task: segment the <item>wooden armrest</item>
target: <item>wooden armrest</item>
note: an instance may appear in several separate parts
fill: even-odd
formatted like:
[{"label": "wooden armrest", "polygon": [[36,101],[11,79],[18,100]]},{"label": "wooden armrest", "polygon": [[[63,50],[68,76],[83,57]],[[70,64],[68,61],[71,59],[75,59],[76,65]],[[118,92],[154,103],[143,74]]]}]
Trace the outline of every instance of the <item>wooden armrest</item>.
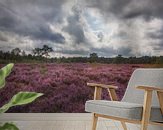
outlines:
[{"label": "wooden armrest", "polygon": [[88,86],[93,87],[98,87],[108,89],[118,89],[118,87],[113,85],[107,85],[103,84],[91,83],[87,83]]},{"label": "wooden armrest", "polygon": [[161,88],[155,87],[143,86],[139,86],[135,88],[140,89],[142,89],[146,91],[154,91],[163,92],[163,89]]},{"label": "wooden armrest", "polygon": [[145,127],[147,128],[147,126],[150,122],[150,117],[152,102],[152,95],[154,90],[155,92],[156,90],[159,101],[162,114],[163,114],[163,101],[162,103],[163,99],[163,89],[156,87],[143,86],[139,86],[136,88],[145,90],[144,95],[144,101],[143,110],[141,122],[142,126],[142,128],[146,128]]},{"label": "wooden armrest", "polygon": [[102,87],[103,88],[108,89],[108,90],[111,100],[115,101],[118,100],[115,90],[116,89],[119,87],[112,85],[99,84],[95,83],[87,83],[87,85],[91,87],[95,87],[94,98],[94,100],[100,100],[101,98]]}]

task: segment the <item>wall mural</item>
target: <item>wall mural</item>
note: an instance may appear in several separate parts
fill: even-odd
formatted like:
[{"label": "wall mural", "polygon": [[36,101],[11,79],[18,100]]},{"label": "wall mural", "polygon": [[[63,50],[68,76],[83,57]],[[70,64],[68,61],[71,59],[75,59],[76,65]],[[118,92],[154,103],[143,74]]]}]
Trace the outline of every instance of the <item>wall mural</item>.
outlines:
[{"label": "wall mural", "polygon": [[[163,4],[162,0],[117,0],[89,0],[31,0],[0,0],[0,69],[9,63],[14,63],[14,67],[11,73],[7,78],[5,87],[0,90],[0,107],[7,103],[17,92],[24,91],[35,92],[45,94],[32,103],[27,105],[11,107],[7,112],[34,112],[39,113],[49,112],[53,113],[68,112],[84,112],[84,105],[87,99],[93,99],[93,88],[89,88],[86,84],[88,82],[117,85],[119,88],[117,89],[118,99],[121,100],[125,91],[130,77],[133,71],[138,68],[163,67],[163,12],[162,14]],[[109,100],[108,92],[104,90],[102,98]]]}]

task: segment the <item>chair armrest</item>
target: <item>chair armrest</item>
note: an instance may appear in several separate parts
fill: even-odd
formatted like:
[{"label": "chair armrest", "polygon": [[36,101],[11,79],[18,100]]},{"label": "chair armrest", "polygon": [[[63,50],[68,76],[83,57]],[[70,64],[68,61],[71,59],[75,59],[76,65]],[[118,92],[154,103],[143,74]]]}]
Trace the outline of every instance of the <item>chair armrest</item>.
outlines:
[{"label": "chair armrest", "polygon": [[109,94],[110,97],[112,101],[117,101],[118,99],[115,91],[118,87],[117,86],[109,85],[102,84],[92,83],[87,83],[87,85],[91,87],[95,87],[94,96],[94,100],[100,100],[101,98],[102,88],[104,88],[108,90]]},{"label": "chair armrest", "polygon": [[[158,87],[154,87],[144,86],[139,86],[135,88],[140,89],[141,89],[145,91],[144,104],[144,108],[145,106],[148,105],[146,106],[151,107],[152,92],[155,91],[157,92],[157,94],[160,106],[162,114],[163,114],[163,101],[162,103],[163,99],[163,89]],[[151,111],[151,108],[150,109],[149,108],[145,108],[144,109],[144,111],[146,111],[146,109],[149,109],[148,111]],[[146,112],[143,112],[145,115]]]},{"label": "chair armrest", "polygon": [[135,88],[140,89],[142,89],[146,91],[152,91],[163,92],[163,89],[161,88],[155,87],[143,86],[139,86]]},{"label": "chair armrest", "polygon": [[91,83],[87,83],[87,86],[94,87],[98,87],[108,89],[118,89],[118,87],[113,85],[107,85],[103,84]]}]

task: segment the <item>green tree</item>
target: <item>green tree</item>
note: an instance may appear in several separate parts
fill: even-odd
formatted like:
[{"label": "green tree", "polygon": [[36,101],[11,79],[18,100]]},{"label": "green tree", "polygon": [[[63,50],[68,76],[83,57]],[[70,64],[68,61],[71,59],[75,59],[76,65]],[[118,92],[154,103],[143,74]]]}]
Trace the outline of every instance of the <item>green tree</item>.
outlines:
[{"label": "green tree", "polygon": [[53,52],[53,51],[52,47],[50,47],[47,45],[43,45],[43,47],[41,48],[37,48],[33,49],[32,54],[33,52],[34,56],[41,56],[41,57],[45,56],[46,58],[49,57],[49,53],[52,52]]},{"label": "green tree", "polygon": [[24,50],[23,50],[21,54],[22,56],[26,56],[26,54]]},{"label": "green tree", "polygon": [[43,45],[43,48],[41,49],[42,53],[42,57],[43,56],[47,57],[45,58],[49,57],[49,53],[52,52],[53,52],[53,51],[52,47],[50,47],[47,45]]},{"label": "green tree", "polygon": [[20,55],[21,51],[20,48],[14,48],[11,52],[11,54],[18,55]]},{"label": "green tree", "polygon": [[42,52],[40,48],[36,48],[32,50],[33,55],[36,56],[42,56],[41,52]]},{"label": "green tree", "polygon": [[114,64],[118,64],[125,63],[124,59],[125,60],[124,56],[123,58],[122,55],[119,54],[119,55],[114,58],[113,62]]},{"label": "green tree", "polygon": [[97,62],[98,58],[98,54],[96,53],[91,53],[90,56],[90,62],[92,63],[93,62]]}]

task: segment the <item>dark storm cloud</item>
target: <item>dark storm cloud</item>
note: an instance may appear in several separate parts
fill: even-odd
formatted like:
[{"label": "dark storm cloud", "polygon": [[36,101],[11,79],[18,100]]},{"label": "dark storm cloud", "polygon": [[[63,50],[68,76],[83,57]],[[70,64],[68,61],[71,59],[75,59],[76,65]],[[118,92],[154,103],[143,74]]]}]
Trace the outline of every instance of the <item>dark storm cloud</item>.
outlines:
[{"label": "dark storm cloud", "polygon": [[153,32],[149,32],[148,34],[148,38],[149,37],[152,39],[158,41],[154,43],[153,42],[153,47],[155,51],[160,51],[161,50],[162,52],[163,48],[163,27],[158,30]]},{"label": "dark storm cloud", "polygon": [[163,10],[163,4],[162,0],[100,0],[100,3],[99,0],[88,0],[84,3],[89,7],[91,7],[99,9],[102,13],[103,14],[107,15],[113,14],[117,16],[115,17],[124,18],[134,18],[140,16],[142,16],[146,18],[155,17],[163,17],[162,8]]},{"label": "dark storm cloud", "polygon": [[[148,20],[150,18],[154,17],[163,18],[163,14],[162,11],[163,7],[163,3],[162,0],[142,0],[144,1],[140,0],[134,0],[133,6],[130,6],[128,7],[131,8],[126,14],[126,18],[132,18],[138,16],[142,16]],[[133,10],[132,8],[133,7]]]},{"label": "dark storm cloud", "polygon": [[7,31],[12,32],[21,36],[28,36],[34,39],[39,40],[48,40],[54,42],[60,43],[64,43],[65,39],[60,33],[54,32],[49,28],[48,22],[62,22],[62,18],[61,16],[62,12],[61,7],[64,2],[64,0],[54,0],[56,1],[49,0],[45,2],[44,0],[38,0],[34,1],[28,0],[30,1],[20,0],[10,1],[6,1],[2,0],[4,1],[0,1],[0,30],[3,31]]},{"label": "dark storm cloud", "polygon": [[86,0],[86,5],[89,7],[96,8],[100,10],[102,14],[109,15],[111,13],[118,15],[116,16],[120,16],[123,14],[120,14],[124,11],[123,10],[127,5],[128,4],[130,3],[130,0],[117,0],[119,1],[115,0],[100,0],[100,3],[99,0]]},{"label": "dark storm cloud", "polygon": [[34,30],[26,32],[24,29],[24,31],[22,30],[18,31],[19,34],[23,34],[28,36],[29,33],[31,36],[31,38],[40,40],[44,41],[44,40],[60,43],[64,43],[65,41],[64,35],[63,37],[62,34],[53,32],[52,31],[48,26],[37,26],[37,28],[36,28],[37,30]]},{"label": "dark storm cloud", "polygon": [[81,13],[82,13],[80,9],[81,8],[77,6],[73,6],[72,11],[73,14],[67,18],[68,25],[62,29],[67,32],[71,35],[73,36],[74,42],[78,44],[83,43],[87,43],[87,42],[84,32],[83,27],[81,23]]},{"label": "dark storm cloud", "polygon": [[[124,44],[125,48],[123,48],[123,46],[117,50],[123,55],[129,55],[135,54],[136,56],[135,52],[139,55],[141,55],[142,49],[141,50],[142,45],[140,44],[146,44],[149,48],[151,47],[152,48],[154,53],[156,53],[155,47],[155,44],[157,48],[162,48],[163,44],[163,31],[157,31],[159,24],[155,26],[155,32],[151,32],[145,31],[144,33],[144,37],[142,38],[141,30],[143,31],[145,30],[145,26],[141,26],[140,28],[141,23],[136,23],[140,21],[148,23],[155,19],[159,19],[163,22],[163,15],[162,11],[163,7],[163,1],[161,0],[99,0],[85,0],[85,3],[82,2],[84,0],[81,0],[81,3],[82,3],[89,8],[91,8],[99,10],[106,22],[111,21],[112,18],[117,20],[117,23],[120,25],[116,35],[113,36],[116,37],[120,39],[120,41],[121,41],[125,40],[126,42],[120,44],[123,44]],[[149,42],[147,45],[147,43],[143,43],[145,40]],[[157,42],[158,39],[160,44],[156,44]],[[148,39],[151,39],[155,41],[151,41]]]},{"label": "dark storm cloud", "polygon": [[[162,28],[161,28],[158,30],[153,32],[149,32],[148,35],[150,38],[154,39],[163,40],[163,25]],[[162,42],[163,42],[163,41],[162,40]]]},{"label": "dark storm cloud", "polygon": [[[162,11],[163,7],[163,3],[162,0],[76,0],[76,2],[71,0],[0,0],[0,41],[4,44],[10,45],[14,48],[21,45],[22,49],[25,49],[29,52],[31,48],[42,46],[43,42],[50,46],[58,48],[58,50],[62,49],[62,51],[58,51],[58,53],[70,55],[87,55],[90,53],[95,52],[102,56],[111,56],[121,54],[125,56],[130,56],[134,55],[139,54],[146,48],[141,49],[143,44],[150,48],[152,53],[153,51],[155,55],[157,50],[161,51],[163,47],[163,29],[161,28],[158,30],[160,24],[157,20],[161,21],[163,24],[163,15]],[[26,47],[24,46],[30,42],[32,47]],[[88,7],[91,10],[86,13],[91,15],[85,15]],[[148,26],[151,26],[152,30],[148,30]],[[143,55],[148,53],[144,51]],[[141,32],[145,32],[142,36]],[[92,19],[87,18],[90,16]],[[147,24],[151,22],[153,24]],[[5,36],[5,33],[9,35]],[[19,42],[19,45],[15,44]],[[57,44],[59,43],[65,43],[63,44]],[[1,43],[0,48],[3,45]]]},{"label": "dark storm cloud", "polygon": [[18,22],[16,18],[16,16],[14,16],[14,14],[4,6],[3,5],[2,6],[0,2],[0,30],[4,30],[7,29],[7,30],[11,28],[12,30],[14,26],[16,26],[17,21]]}]

